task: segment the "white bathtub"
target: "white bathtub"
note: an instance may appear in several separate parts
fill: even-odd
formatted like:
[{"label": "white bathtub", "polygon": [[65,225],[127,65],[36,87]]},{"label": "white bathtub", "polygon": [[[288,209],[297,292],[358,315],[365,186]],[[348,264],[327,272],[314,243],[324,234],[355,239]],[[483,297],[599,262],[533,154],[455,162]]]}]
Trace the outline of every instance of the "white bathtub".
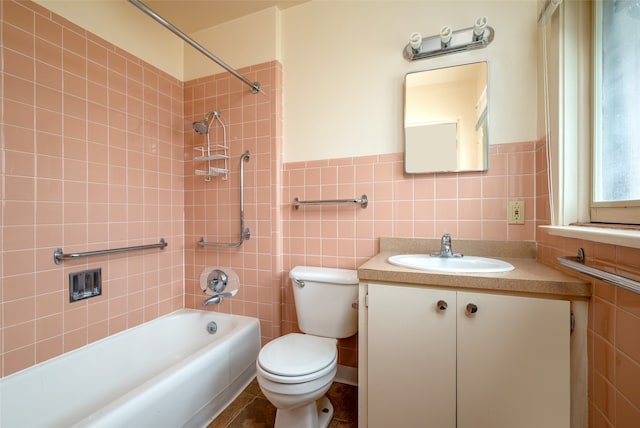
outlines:
[{"label": "white bathtub", "polygon": [[[184,309],[122,332],[4,378],[0,379],[0,428],[106,427],[159,428],[202,427],[221,412],[255,377],[255,363],[260,347],[259,323],[258,319],[196,310]],[[211,320],[219,327],[217,333],[210,334],[206,327]]]}]

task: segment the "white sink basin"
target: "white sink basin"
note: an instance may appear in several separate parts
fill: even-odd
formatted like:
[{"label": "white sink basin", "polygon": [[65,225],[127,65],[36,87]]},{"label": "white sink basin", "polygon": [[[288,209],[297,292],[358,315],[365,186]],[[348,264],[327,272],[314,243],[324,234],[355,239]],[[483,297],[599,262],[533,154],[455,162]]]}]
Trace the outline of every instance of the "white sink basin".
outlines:
[{"label": "white sink basin", "polygon": [[505,261],[490,258],[469,256],[459,257],[443,257],[431,256],[427,254],[402,254],[389,257],[388,262],[394,265],[426,271],[430,271],[452,273],[485,273],[506,272],[514,269],[513,265]]}]

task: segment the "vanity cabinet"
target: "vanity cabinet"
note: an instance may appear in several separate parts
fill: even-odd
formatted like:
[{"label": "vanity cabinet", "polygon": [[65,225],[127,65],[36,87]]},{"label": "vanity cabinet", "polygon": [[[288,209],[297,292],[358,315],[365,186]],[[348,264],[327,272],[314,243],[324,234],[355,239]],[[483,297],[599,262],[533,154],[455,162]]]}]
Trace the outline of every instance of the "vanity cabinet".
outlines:
[{"label": "vanity cabinet", "polygon": [[454,289],[384,284],[361,284],[361,293],[367,292],[365,314],[361,316],[361,339],[366,340],[363,368],[368,427],[477,428],[567,428],[570,424],[570,372],[569,363],[570,307],[568,301],[481,292],[458,291]]}]

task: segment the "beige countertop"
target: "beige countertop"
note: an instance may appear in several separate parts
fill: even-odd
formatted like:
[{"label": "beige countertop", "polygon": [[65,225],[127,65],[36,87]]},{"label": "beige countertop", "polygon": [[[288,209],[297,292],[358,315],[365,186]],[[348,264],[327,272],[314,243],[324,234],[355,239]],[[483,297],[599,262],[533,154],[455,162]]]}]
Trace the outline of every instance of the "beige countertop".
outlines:
[{"label": "beige countertop", "polygon": [[589,283],[543,264],[535,260],[535,243],[521,242],[475,241],[453,241],[453,250],[469,255],[499,258],[514,265],[514,271],[498,273],[434,273],[396,266],[387,262],[388,257],[398,254],[421,253],[430,253],[439,249],[439,240],[427,239],[423,240],[396,238],[381,238],[381,252],[358,268],[358,275],[361,282],[389,282],[412,285],[424,285],[496,292],[542,295],[548,297],[567,299],[583,299],[591,296],[591,287]]}]

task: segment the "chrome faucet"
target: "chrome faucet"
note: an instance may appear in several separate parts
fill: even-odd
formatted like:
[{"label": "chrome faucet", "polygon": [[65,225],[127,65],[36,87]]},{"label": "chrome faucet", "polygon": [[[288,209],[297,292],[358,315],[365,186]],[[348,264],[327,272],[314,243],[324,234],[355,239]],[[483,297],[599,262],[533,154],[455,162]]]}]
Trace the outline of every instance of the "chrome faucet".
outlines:
[{"label": "chrome faucet", "polygon": [[226,288],[228,281],[228,275],[223,271],[218,269],[214,269],[212,273],[208,278],[207,287],[216,294],[209,297],[203,302],[203,306],[205,307],[212,304],[218,304],[222,302],[223,298],[233,297],[237,291],[231,292],[221,292]]},{"label": "chrome faucet", "polygon": [[217,269],[213,269],[213,276],[210,277],[207,285],[209,289],[217,293],[223,292],[227,285],[228,281],[228,275],[224,271]]},{"label": "chrome faucet", "polygon": [[449,233],[445,233],[441,239],[441,247],[439,252],[431,253],[431,256],[448,258],[449,257],[463,257],[462,253],[454,253],[452,250],[452,242],[451,237]]},{"label": "chrome faucet", "polygon": [[221,293],[211,296],[205,300],[203,302],[203,306],[205,307],[212,304],[218,304],[222,302],[223,298],[226,298],[233,297],[234,293],[228,292],[224,292],[226,293]]}]

